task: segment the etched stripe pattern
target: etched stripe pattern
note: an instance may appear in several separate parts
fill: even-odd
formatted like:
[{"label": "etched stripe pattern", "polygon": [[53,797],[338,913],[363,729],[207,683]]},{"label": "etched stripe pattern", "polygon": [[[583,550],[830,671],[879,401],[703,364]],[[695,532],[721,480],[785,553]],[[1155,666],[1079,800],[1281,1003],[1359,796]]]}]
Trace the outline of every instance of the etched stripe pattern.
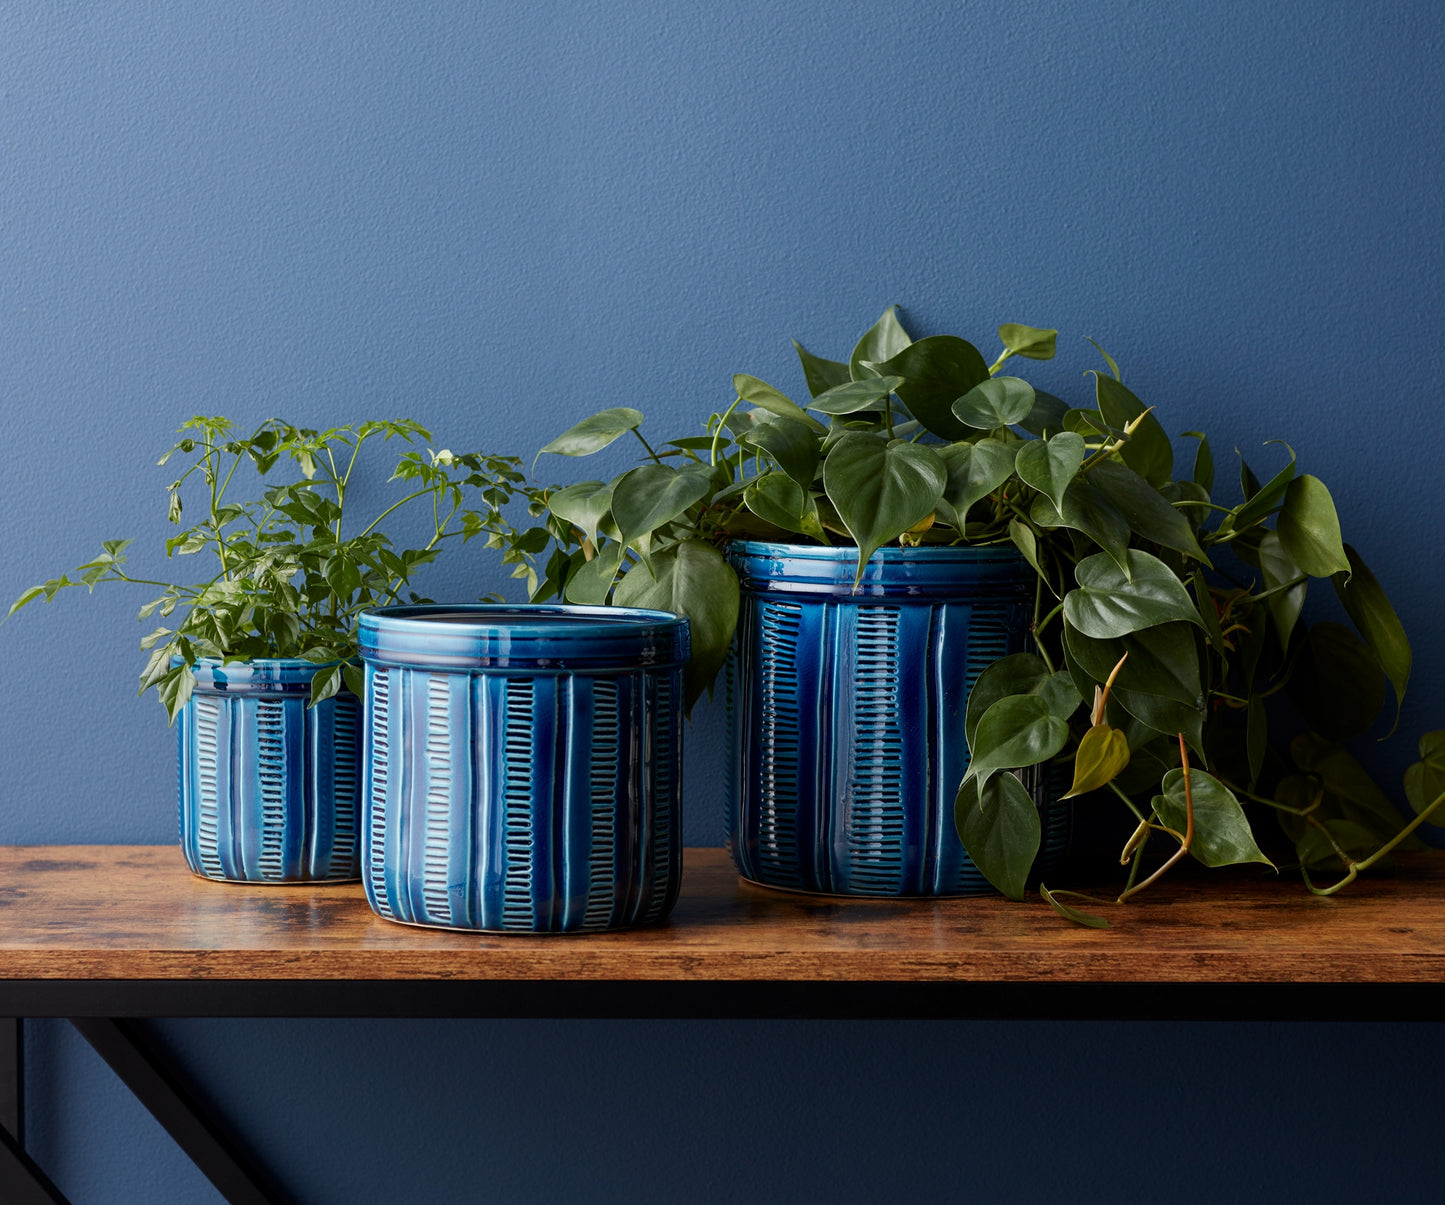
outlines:
[{"label": "etched stripe pattern", "polygon": [[426,780],[424,844],[422,873],[425,919],[428,923],[449,924],[451,919],[450,897],[447,889],[450,827],[449,818],[452,783],[452,738],[449,721],[449,676],[442,674],[426,675],[425,752],[425,770]]},{"label": "etched stripe pattern", "polygon": [[671,863],[672,818],[671,809],[676,769],[676,751],[674,747],[673,696],[671,675],[658,675],[654,680],[655,688],[648,720],[654,755],[654,766],[651,781],[644,784],[644,800],[652,822],[651,858],[652,862],[651,895],[642,923],[652,923],[659,919],[668,898]]},{"label": "etched stripe pattern", "polygon": [[214,878],[224,877],[218,851],[218,753],[219,731],[223,710],[220,700],[196,693],[191,700],[195,733],[197,770],[195,780],[199,801],[196,845],[205,873]]},{"label": "etched stripe pattern", "polygon": [[590,756],[589,790],[591,814],[591,842],[588,860],[588,895],[583,924],[584,929],[605,928],[611,923],[617,896],[615,863],[616,843],[617,782],[620,742],[618,687],[616,680],[599,678],[592,682],[593,723]]},{"label": "etched stripe pattern", "polygon": [[898,608],[882,606],[858,606],[856,615],[855,638],[856,674],[853,690],[855,742],[849,793],[852,803],[847,836],[851,859],[851,886],[862,892],[889,892],[898,890],[905,833],[902,793],[902,740],[898,722]]},{"label": "etched stripe pattern", "polygon": [[386,847],[387,812],[391,751],[390,713],[391,669],[375,668],[370,671],[370,736],[372,751],[370,766],[370,808],[369,823],[370,863],[368,870],[372,890],[371,897],[379,913],[390,920],[395,918],[386,883],[387,852]]},{"label": "etched stripe pattern", "polygon": [[343,878],[352,872],[357,851],[357,815],[358,773],[357,760],[358,702],[352,695],[334,697],[331,727],[333,753],[332,806],[334,817],[334,839],[327,872],[331,878]]},{"label": "etched stripe pattern", "polygon": [[757,602],[761,635],[759,643],[760,692],[757,721],[761,772],[758,859],[767,881],[802,886],[798,862],[796,803],[798,796],[799,739],[797,654],[802,608],[797,602]]},{"label": "etched stripe pattern", "polygon": [[280,879],[284,873],[283,850],[286,822],[286,767],[284,702],[280,699],[262,698],[256,701],[257,754],[261,833],[259,864],[262,877],[269,879]]},{"label": "etched stripe pattern", "polygon": [[503,754],[504,774],[506,871],[504,879],[503,928],[530,929],[535,927],[532,899],[532,864],[533,846],[532,781],[534,686],[532,679],[515,678],[507,680]]}]

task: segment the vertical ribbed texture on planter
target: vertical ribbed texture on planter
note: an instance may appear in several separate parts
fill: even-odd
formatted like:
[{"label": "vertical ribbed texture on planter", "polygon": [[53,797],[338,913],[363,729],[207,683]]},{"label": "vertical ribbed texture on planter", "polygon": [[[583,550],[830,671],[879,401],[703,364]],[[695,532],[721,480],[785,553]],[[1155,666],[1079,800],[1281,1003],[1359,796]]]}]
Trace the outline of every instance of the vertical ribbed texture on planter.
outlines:
[{"label": "vertical ribbed texture on planter", "polygon": [[676,900],[681,870],[681,671],[688,654],[687,622],[665,612],[565,606],[477,607],[397,607],[362,614],[359,637],[367,676],[365,890],[373,907],[382,917],[412,924],[490,931],[577,932],[622,928],[661,920]]},{"label": "vertical ribbed texture on planter", "polygon": [[[871,558],[855,592],[857,550],[735,541],[728,553],[743,585],[737,635],[724,672],[728,754],[724,783],[728,848],[740,874],[759,883],[794,890],[853,895],[951,895],[992,891],[964,851],[954,823],[954,797],[970,761],[963,727],[968,694],[976,678],[993,660],[1026,649],[1036,575],[1013,550],[938,547],[882,549]],[[1040,809],[1044,840],[1035,872],[1044,872],[1064,856],[1070,836],[1070,808],[1054,801],[1041,769],[1020,773]]]},{"label": "vertical ribbed texture on planter", "polygon": [[359,700],[345,692],[309,709],[311,681],[321,667],[298,659],[274,659],[227,664],[204,659],[195,665],[196,688],[177,720],[180,842],[192,872],[211,879],[253,883],[283,883],[354,880],[360,876],[359,850],[361,725]]}]

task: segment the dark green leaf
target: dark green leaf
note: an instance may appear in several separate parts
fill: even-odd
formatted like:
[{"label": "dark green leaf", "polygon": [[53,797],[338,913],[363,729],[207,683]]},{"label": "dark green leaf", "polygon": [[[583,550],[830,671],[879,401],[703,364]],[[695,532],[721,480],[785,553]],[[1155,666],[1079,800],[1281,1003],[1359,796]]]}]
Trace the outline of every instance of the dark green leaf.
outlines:
[{"label": "dark green leaf", "polygon": [[890,306],[861,338],[854,348],[849,361],[850,377],[855,381],[879,374],[864,366],[866,362],[881,363],[894,357],[910,344],[911,339],[898,320],[896,314],[897,306]]},{"label": "dark green leaf", "polygon": [[1111,928],[1109,920],[1096,915],[1085,913],[1063,902],[1058,896],[1071,893],[1062,892],[1055,894],[1040,882],[1039,891],[1042,897],[1064,918],[1081,925],[1093,928]]},{"label": "dark green leaf", "polygon": [[[1422,735],[1418,745],[1420,760],[1405,770],[1404,787],[1408,801],[1418,815],[1431,806],[1445,793],[1445,731],[1438,730]],[[1437,823],[1445,822],[1440,807],[1432,813],[1431,820]]]},{"label": "dark green leaf", "polygon": [[1208,494],[1212,492],[1215,478],[1214,464],[1208,440],[1204,433],[1196,431],[1183,432],[1185,436],[1194,438],[1199,441],[1196,451],[1192,473],[1192,480]]},{"label": "dark green leaf", "polygon": [[641,426],[644,416],[638,410],[624,407],[616,407],[603,410],[581,421],[543,447],[538,454],[551,453],[569,456],[585,456],[605,448],[621,436]]},{"label": "dark green leaf", "polygon": [[652,574],[645,564],[634,566],[618,585],[613,597],[616,605],[666,610],[684,615],[688,620],[692,654],[684,670],[685,707],[688,714],[705,690],[709,690],[726,655],[736,625],[740,594],[737,576],[719,551],[703,541],[690,539],[652,556]]},{"label": "dark green leaf", "polygon": [[1173,477],[1173,452],[1168,435],[1152,413],[1146,413],[1142,402],[1116,379],[1095,373],[1098,408],[1103,418],[1113,428],[1124,430],[1132,420],[1142,417],[1120,453],[1124,462],[1155,486],[1162,486]]},{"label": "dark green leaf", "polygon": [[965,713],[965,738],[971,749],[974,745],[977,728],[982,716],[994,703],[1011,696],[1036,695],[1044,699],[1050,714],[1062,720],[1068,720],[1081,704],[1082,698],[1066,672],[1051,673],[1041,658],[1033,653],[1019,653],[1000,658],[992,663],[979,674],[970,690]]},{"label": "dark green leaf", "polygon": [[348,663],[343,666],[343,678],[346,688],[359,698],[365,698],[365,673],[362,667]]},{"label": "dark green leaf", "polygon": [[1143,629],[1122,637],[1104,640],[1086,636],[1066,621],[1065,637],[1070,653],[1093,681],[1103,684],[1124,655],[1128,654],[1115,680],[1115,687],[1165,697],[1188,707],[1202,708],[1204,704],[1196,639],[1192,624],[1174,622]]},{"label": "dark green leaf", "polygon": [[590,560],[583,560],[576,564],[566,581],[564,596],[567,602],[582,605],[604,605],[613,587],[623,552],[623,546],[619,543],[610,543],[604,547]]},{"label": "dark green leaf", "polygon": [[342,665],[336,664],[319,671],[312,677],[309,707],[314,707],[321,702],[336,695],[343,685]]},{"label": "dark green leaf", "polygon": [[1203,707],[1196,707],[1146,692],[1123,689],[1116,686],[1110,696],[1112,706],[1116,704],[1148,729],[1171,738],[1183,733],[1188,744],[1200,757],[1204,757],[1203,725],[1205,714]]},{"label": "dark green leaf", "polygon": [[995,377],[980,383],[953,402],[952,411],[955,417],[967,427],[984,430],[992,430],[1017,423],[1029,415],[1033,408],[1035,396],[1032,386],[1022,379],[1013,377]]},{"label": "dark green leaf", "polygon": [[809,353],[797,340],[793,340],[793,344],[803,369],[807,385],[811,396],[815,397],[838,385],[845,383],[851,379],[849,367],[846,363],[820,358]]},{"label": "dark green leaf", "polygon": [[1241,457],[1241,482],[1246,500],[1227,517],[1221,525],[1221,530],[1245,530],[1267,518],[1270,512],[1281,504],[1295,472],[1295,455],[1292,449],[1281,441],[1268,441],[1278,443],[1286,448],[1289,456],[1289,463],[1275,475],[1266,486],[1261,487]]},{"label": "dark green leaf", "polygon": [[839,385],[816,397],[811,404],[811,409],[832,416],[840,416],[863,412],[883,412],[888,409],[888,397],[904,378],[899,376],[875,376]]},{"label": "dark green leaf", "polygon": [[1055,356],[1057,330],[1043,329],[1017,324],[1003,324],[998,329],[999,338],[1011,353],[1035,360],[1049,360]]},{"label": "dark green leaf", "polygon": [[1041,826],[1036,805],[1028,792],[1014,775],[1005,773],[992,778],[980,788],[974,780],[966,780],[958,792],[955,803],[955,820],[963,844],[975,866],[991,884],[1011,900],[1022,901],[1027,878],[1041,843]]},{"label": "dark green leaf", "polygon": [[751,429],[739,437],[739,444],[744,447],[760,449],[805,490],[812,486],[820,456],[820,441],[816,433],[801,424],[784,420],[756,423]]},{"label": "dark green leaf", "polygon": [[772,472],[749,481],[744,492],[744,501],[749,510],[760,518],[781,528],[822,540],[823,532],[813,496],[788,475],[780,472]]},{"label": "dark green leaf", "polygon": [[1035,498],[1030,510],[1030,518],[1040,527],[1066,527],[1083,533],[1106,552],[1122,569],[1128,566],[1127,552],[1131,533],[1125,520],[1107,499],[1085,480],[1076,478],[1065,491],[1062,516],[1047,498],[1041,495]]},{"label": "dark green leaf", "polygon": [[1349,573],[1350,564],[1342,544],[1338,517],[1330,493],[1322,481],[1310,475],[1303,475],[1293,479],[1288,486],[1277,522],[1277,532],[1283,548],[1302,571],[1313,577],[1328,577],[1340,572]]},{"label": "dark green leaf", "polygon": [[[1323,818],[1316,824],[1305,824],[1296,842],[1296,853],[1300,862],[1310,869],[1337,866],[1343,869],[1349,864],[1341,859],[1339,851],[1343,851],[1347,858],[1358,860],[1370,855],[1381,842],[1371,830],[1352,821],[1338,818]],[[1321,831],[1321,824],[1326,831]]]},{"label": "dark green leaf", "polygon": [[866,434],[851,432],[840,438],[825,461],[824,482],[828,497],[860,549],[858,577],[861,581],[863,566],[875,550],[933,514],[947,479],[947,472],[937,453],[928,447],[896,440],[891,442]]},{"label": "dark green leaf", "polygon": [[1162,561],[1142,551],[1130,549],[1127,555],[1129,573],[1128,577],[1107,554],[1096,554],[1080,562],[1075,571],[1079,586],[1064,599],[1064,615],[1070,624],[1085,635],[1098,639],[1109,639],[1178,619],[1199,625],[1199,616],[1178,577]]},{"label": "dark green leaf", "polygon": [[1247,757],[1250,775],[1250,789],[1254,790],[1263,768],[1268,746],[1268,721],[1265,703],[1260,696],[1251,694],[1246,711],[1246,739]]},{"label": "dark green leaf", "polygon": [[889,360],[872,365],[878,372],[898,375],[904,380],[895,390],[911,414],[930,431],[948,440],[962,440],[973,432],[955,417],[952,410],[953,402],[990,377],[987,365],[978,350],[963,339],[953,336],[931,336],[911,344]]},{"label": "dark green leaf", "polygon": [[940,518],[962,531],[970,507],[991,493],[1006,481],[1014,470],[1016,450],[1021,444],[985,438],[975,443],[954,443],[938,448],[937,453],[945,468],[946,478],[942,496],[937,506]]},{"label": "dark green leaf", "polygon": [[1052,713],[1049,701],[1041,694],[1009,696],[990,705],[978,722],[967,775],[985,784],[999,771],[1031,766],[1047,760],[1059,752],[1068,739],[1068,723]]},{"label": "dark green leaf", "polygon": [[1103,460],[1088,473],[1088,480],[1118,511],[1141,540],[1183,553],[1197,561],[1208,564],[1208,559],[1197,542],[1190,524],[1178,510],[1162,497],[1158,490],[1130,467],[1113,460]]},{"label": "dark green leaf", "polygon": [[182,664],[171,669],[157,683],[158,696],[168,715],[171,725],[190,699],[195,685],[195,677],[189,665]]},{"label": "dark green leaf", "polygon": [[1028,524],[1018,519],[1010,519],[1008,526],[1008,534],[1010,540],[1039,577],[1044,580],[1051,593],[1054,593],[1053,585],[1049,583],[1044,569],[1040,561],[1037,535]]},{"label": "dark green leaf", "polygon": [[1196,603],[1203,627],[1210,642],[1221,658],[1226,657],[1229,650],[1225,643],[1220,622],[1220,616],[1202,569],[1196,568],[1192,581]]},{"label": "dark green leaf", "polygon": [[[1189,772],[1194,816],[1194,833],[1189,853],[1206,866],[1215,867],[1253,862],[1274,866],[1259,848],[1238,799],[1227,787],[1202,770],[1192,768]],[[1186,799],[1183,769],[1174,769],[1164,776],[1163,794],[1154,798],[1153,804],[1163,823],[1183,834],[1186,827]]]},{"label": "dark green leaf", "polygon": [[1347,740],[1366,732],[1379,713],[1386,699],[1386,677],[1374,652],[1345,626],[1322,621],[1309,629],[1289,683],[1290,697],[1311,728],[1331,741]]},{"label": "dark green leaf", "polygon": [[1267,530],[1260,537],[1257,548],[1257,559],[1265,589],[1264,602],[1278,635],[1281,651],[1288,650],[1290,639],[1305,602],[1307,580],[1285,550],[1276,532]]},{"label": "dark green leaf", "polygon": [[711,486],[711,470],[692,466],[678,471],[664,465],[644,464],[622,475],[614,485],[611,510],[624,546],[631,546],[642,536],[676,519],[707,494]]},{"label": "dark green leaf", "polygon": [[1396,723],[1411,672],[1412,654],[1408,639],[1397,615],[1382,587],[1353,547],[1344,545],[1351,572],[1333,575],[1332,581],[1336,592],[1356,628],[1377,657],[1393,686],[1397,705]]},{"label": "dark green leaf", "polygon": [[1049,439],[1028,441],[1019,445],[1016,470],[1020,479],[1049,498],[1057,510],[1063,512],[1065,492],[1073,480],[1086,455],[1085,441],[1075,432],[1062,432]]},{"label": "dark green leaf", "polygon": [[1069,410],[1067,404],[1055,396],[1036,389],[1034,406],[1028,415],[1017,424],[1037,438],[1043,438],[1067,429],[1065,425],[1065,417]]},{"label": "dark green leaf", "polygon": [[[1291,742],[1290,751],[1297,765],[1303,770],[1316,776],[1325,789],[1328,808],[1322,814],[1333,814],[1366,827],[1374,834],[1377,844],[1393,836],[1401,826],[1401,814],[1359,761],[1347,750],[1312,733],[1301,733]],[[1411,836],[1401,849],[1421,848],[1419,840]]]}]

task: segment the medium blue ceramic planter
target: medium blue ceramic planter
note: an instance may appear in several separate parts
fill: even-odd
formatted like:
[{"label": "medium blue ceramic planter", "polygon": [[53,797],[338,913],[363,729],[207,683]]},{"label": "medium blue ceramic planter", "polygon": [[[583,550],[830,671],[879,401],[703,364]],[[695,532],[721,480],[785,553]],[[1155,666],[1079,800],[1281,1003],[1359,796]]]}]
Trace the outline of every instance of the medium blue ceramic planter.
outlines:
[{"label": "medium blue ceramic planter", "polygon": [[578,932],[614,929],[660,921],[675,902],[681,871],[681,674],[690,649],[686,621],[666,612],[601,607],[477,605],[391,607],[361,614],[358,637],[367,677],[365,755],[368,774],[363,856],[366,897],[380,916],[405,923],[482,931]]},{"label": "medium blue ceramic planter", "polygon": [[204,878],[247,883],[288,883],[356,880],[360,875],[359,846],[360,788],[358,777],[361,732],[359,700],[345,692],[309,709],[311,680],[322,667],[300,659],[276,659],[226,664],[205,658],[194,666],[197,686],[178,718],[180,841],[190,870]]},{"label": "medium blue ceramic planter", "polygon": [[[740,875],[771,887],[842,895],[895,896],[975,894],[994,890],[970,862],[955,829],[953,799],[970,761],[963,730],[968,693],[981,671],[1001,656],[1025,650],[1036,575],[1012,549],[943,547],[881,549],[871,557],[856,591],[857,549],[735,541],[728,553],[743,588],[737,635],[724,672],[729,753],[724,788],[729,851]],[[1064,855],[1070,837],[1070,807],[1054,801],[1040,770],[1020,774],[1040,808],[1044,839],[1036,872],[1045,872]]]}]

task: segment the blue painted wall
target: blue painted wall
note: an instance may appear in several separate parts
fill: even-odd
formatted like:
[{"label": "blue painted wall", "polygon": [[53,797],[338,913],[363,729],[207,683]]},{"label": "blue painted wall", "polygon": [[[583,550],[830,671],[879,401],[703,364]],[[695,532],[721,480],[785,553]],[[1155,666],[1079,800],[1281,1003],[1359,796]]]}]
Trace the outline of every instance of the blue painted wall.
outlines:
[{"label": "blue painted wall", "polygon": [[[1174,430],[1199,425],[1268,466],[1262,440],[1281,435],[1322,478],[1414,637],[1418,663],[1402,729],[1445,726],[1445,642],[1438,628],[1441,409],[1443,10],[1434,4],[1074,2],[665,4],[34,3],[0,5],[0,514],[0,597],[89,558],[101,538],[137,536],[136,567],[157,569],[168,477],[153,462],[182,417],[216,411],[250,423],[277,412],[314,424],[406,413],[451,445],[528,453],[601,405],[633,404],[664,425],[727,403],[735,370],[797,386],[788,336],[832,355],[893,301],[916,333],[967,333],[987,349],[1000,320],[1060,327],[1062,356],[1032,376],[1077,396],[1097,337]],[[1389,1176],[1418,1192],[1439,1176],[1439,1104],[1409,1112],[1391,1136],[1379,1121],[1445,1069],[1429,1034],[1389,1028],[168,1022],[162,1034],[306,1200],[700,1200],[1112,1198],[1126,1185],[1164,1185],[1179,1200],[1364,1188]],[[133,698],[139,601],[113,591],[25,612],[0,631],[0,843],[174,840],[173,740],[154,701]],[[32,1148],[77,1202],[212,1201],[212,1193],[60,1027],[35,1027]],[[688,841],[718,843],[718,715],[703,711],[689,737]],[[469,551],[427,580],[433,592],[466,599],[500,585],[497,564]],[[1354,1101],[1336,1096],[1334,1071],[1373,1063]],[[1387,748],[1369,755],[1392,775],[1408,756]],[[633,1129],[648,1108],[662,1109],[660,1129]]]}]

